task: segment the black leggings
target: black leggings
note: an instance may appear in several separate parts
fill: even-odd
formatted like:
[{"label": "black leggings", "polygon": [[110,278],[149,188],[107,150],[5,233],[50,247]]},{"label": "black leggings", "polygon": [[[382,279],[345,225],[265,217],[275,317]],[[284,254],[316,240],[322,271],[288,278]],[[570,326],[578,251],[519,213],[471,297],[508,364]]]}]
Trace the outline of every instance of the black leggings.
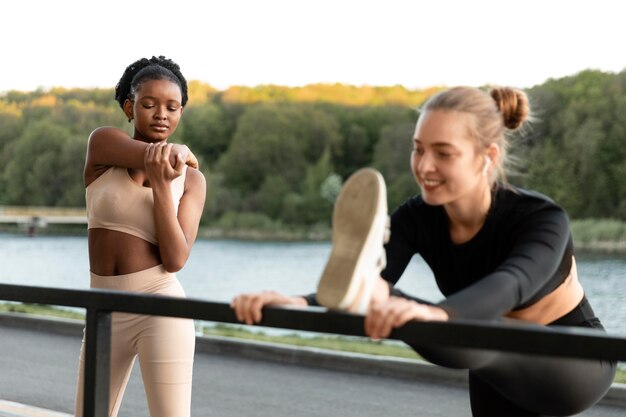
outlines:
[{"label": "black leggings", "polygon": [[[610,387],[616,371],[616,362],[592,359],[564,358],[521,354],[517,353],[462,348],[430,347],[411,345],[414,350],[427,360],[438,365],[469,370],[469,386],[472,415],[476,417],[496,417],[566,416],[576,414],[592,406],[603,397]],[[585,297],[582,302],[571,312],[548,326],[571,326],[604,329]],[[415,299],[394,289],[392,294]]]}]

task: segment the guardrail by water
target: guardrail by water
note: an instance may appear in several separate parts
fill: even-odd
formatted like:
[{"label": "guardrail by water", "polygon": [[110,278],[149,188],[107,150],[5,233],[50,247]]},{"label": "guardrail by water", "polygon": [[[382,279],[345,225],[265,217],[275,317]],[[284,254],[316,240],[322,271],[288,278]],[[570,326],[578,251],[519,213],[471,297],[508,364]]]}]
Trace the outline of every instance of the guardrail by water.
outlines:
[{"label": "guardrail by water", "polygon": [[65,225],[82,224],[87,224],[86,208],[62,207],[30,206],[0,206],[0,223],[9,224],[15,224],[22,227],[28,235],[34,236],[37,229],[41,228],[45,228],[50,224],[61,224]]},{"label": "guardrail by water", "polygon": [[0,206],[0,223],[13,223],[17,224],[26,223],[38,223],[37,226],[44,226],[50,223],[71,224],[87,224],[86,208],[65,207],[29,206]]},{"label": "guardrail by water", "polygon": [[[86,344],[84,412],[85,417],[96,417],[107,416],[108,411],[111,326],[111,312],[120,312],[186,318],[227,323],[239,323],[228,303],[101,290],[77,290],[0,284],[0,300],[83,308],[87,309],[86,320]],[[542,355],[626,361],[626,338],[610,335],[594,329],[576,328],[551,328],[528,325],[512,325],[496,322],[455,320],[447,322],[410,322],[401,328],[394,330],[390,338],[426,346],[440,345],[498,350]],[[355,336],[364,336],[363,316],[329,311],[321,308],[265,307],[261,326]]]}]

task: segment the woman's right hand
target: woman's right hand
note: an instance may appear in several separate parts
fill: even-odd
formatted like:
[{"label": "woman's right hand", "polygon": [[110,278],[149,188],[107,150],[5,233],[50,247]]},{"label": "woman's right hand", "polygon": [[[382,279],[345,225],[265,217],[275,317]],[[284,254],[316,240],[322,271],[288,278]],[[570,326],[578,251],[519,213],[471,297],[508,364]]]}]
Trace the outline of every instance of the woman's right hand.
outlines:
[{"label": "woman's right hand", "polygon": [[308,302],[302,297],[289,297],[273,291],[265,291],[258,293],[240,294],[232,300],[231,305],[238,320],[249,325],[259,323],[262,319],[262,310],[264,306],[273,304],[276,305],[295,305],[306,306]]}]

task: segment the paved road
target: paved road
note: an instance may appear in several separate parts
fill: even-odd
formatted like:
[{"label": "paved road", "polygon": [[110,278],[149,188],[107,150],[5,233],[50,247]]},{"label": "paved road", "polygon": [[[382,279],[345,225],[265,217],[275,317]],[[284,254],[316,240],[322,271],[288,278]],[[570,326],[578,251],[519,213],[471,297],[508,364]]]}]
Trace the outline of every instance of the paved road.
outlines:
[{"label": "paved road", "polygon": [[[195,362],[192,415],[204,417],[259,416],[288,417],[347,417],[414,416],[431,417],[438,416],[470,417],[469,404],[466,390],[462,385],[427,382],[414,378],[398,378],[280,363],[242,356],[236,352],[226,355],[198,351]],[[76,331],[65,334],[0,325],[0,399],[36,406],[71,414],[72,409],[80,335]],[[148,417],[138,366],[136,366],[125,396],[120,416]],[[592,417],[625,416],[626,408],[599,405],[579,416]]]}]

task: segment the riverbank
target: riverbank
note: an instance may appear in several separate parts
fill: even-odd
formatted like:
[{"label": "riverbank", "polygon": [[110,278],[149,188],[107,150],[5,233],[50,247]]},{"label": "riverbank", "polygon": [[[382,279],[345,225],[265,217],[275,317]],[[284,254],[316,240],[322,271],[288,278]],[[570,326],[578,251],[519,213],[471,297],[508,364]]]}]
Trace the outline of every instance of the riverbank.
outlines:
[{"label": "riverbank", "polygon": [[307,242],[330,241],[331,237],[331,229],[327,227],[318,227],[310,229],[287,228],[271,229],[264,229],[251,227],[249,228],[231,228],[201,227],[198,233],[198,239],[220,240],[224,239],[231,240],[255,241],[298,242]]},{"label": "riverbank", "polygon": [[[281,223],[252,222],[248,217],[246,222],[234,222],[230,224],[201,226],[198,235],[198,239],[217,240],[265,241],[270,242],[311,242],[330,241],[332,234],[330,227],[321,224],[306,228],[286,226]],[[581,219],[570,222],[575,246],[577,250],[612,253],[626,253],[626,221],[611,219]],[[86,235],[86,229],[84,225],[74,226],[50,225],[45,228],[39,228],[35,230],[35,235],[57,236],[79,236]],[[1,225],[0,233],[21,234],[26,234],[26,230],[18,225]]]},{"label": "riverbank", "polygon": [[575,248],[590,251],[597,251],[613,253],[626,253],[626,222],[613,219],[582,219],[580,220],[572,220],[571,225]]},{"label": "riverbank", "polygon": [[[268,223],[255,224],[254,222],[243,225],[235,223],[226,227],[222,224],[218,227],[201,227],[198,237],[208,239],[231,239],[257,241],[330,241],[332,234],[330,227],[321,224],[310,228],[296,228],[283,225],[279,223]],[[613,219],[582,219],[570,221],[575,247],[581,250],[614,253],[626,253],[626,222]]]}]

